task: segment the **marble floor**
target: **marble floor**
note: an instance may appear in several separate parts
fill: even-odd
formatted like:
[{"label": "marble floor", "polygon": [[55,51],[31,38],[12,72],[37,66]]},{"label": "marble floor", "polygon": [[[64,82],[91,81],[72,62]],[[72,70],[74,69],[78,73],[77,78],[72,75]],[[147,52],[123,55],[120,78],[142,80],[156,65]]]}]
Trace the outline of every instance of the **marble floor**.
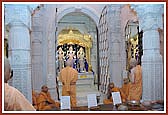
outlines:
[{"label": "marble floor", "polygon": [[[87,100],[87,95],[90,94],[95,94],[100,97],[99,103],[97,104],[102,104],[103,102],[104,97],[105,99],[105,94],[101,93],[103,92],[98,91],[97,84],[91,86],[89,85],[77,85],[76,90],[77,104],[77,106],[87,106],[88,105]],[[59,90],[59,91],[61,95],[61,87]]]}]

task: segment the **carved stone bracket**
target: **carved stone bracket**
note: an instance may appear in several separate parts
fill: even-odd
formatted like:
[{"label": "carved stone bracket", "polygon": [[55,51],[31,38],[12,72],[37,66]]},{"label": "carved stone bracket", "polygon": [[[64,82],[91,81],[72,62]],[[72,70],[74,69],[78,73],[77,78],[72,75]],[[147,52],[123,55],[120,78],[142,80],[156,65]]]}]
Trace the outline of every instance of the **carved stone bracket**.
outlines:
[{"label": "carved stone bracket", "polygon": [[161,4],[141,4],[137,5],[131,5],[131,8],[135,10],[137,13],[139,19],[140,27],[144,30],[142,31],[155,30],[159,28],[163,28],[162,21],[163,5]]}]

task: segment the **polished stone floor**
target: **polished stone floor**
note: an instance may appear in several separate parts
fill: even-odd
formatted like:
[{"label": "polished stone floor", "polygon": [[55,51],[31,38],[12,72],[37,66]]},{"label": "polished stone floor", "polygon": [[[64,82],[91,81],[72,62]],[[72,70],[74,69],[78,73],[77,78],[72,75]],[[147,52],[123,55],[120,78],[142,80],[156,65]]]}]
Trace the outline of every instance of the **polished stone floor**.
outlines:
[{"label": "polished stone floor", "polygon": [[[101,93],[103,92],[98,91],[97,84],[91,86],[89,85],[77,85],[76,90],[77,96],[76,94],[77,98],[77,106],[87,106],[88,102],[87,104],[87,95],[90,94],[95,94],[100,97],[99,103],[97,104],[102,104],[103,102],[104,97],[105,99],[105,94]],[[59,91],[61,95],[61,88],[59,88]]]}]

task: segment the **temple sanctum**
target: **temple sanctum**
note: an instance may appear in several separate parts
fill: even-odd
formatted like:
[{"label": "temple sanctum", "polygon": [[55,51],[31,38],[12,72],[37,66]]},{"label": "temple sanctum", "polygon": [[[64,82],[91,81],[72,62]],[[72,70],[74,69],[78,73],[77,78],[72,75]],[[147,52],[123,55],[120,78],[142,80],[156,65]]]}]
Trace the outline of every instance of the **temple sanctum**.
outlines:
[{"label": "temple sanctum", "polygon": [[4,53],[2,57],[6,56],[10,61],[13,72],[13,77],[9,83],[23,93],[28,100],[32,103],[32,90],[39,92],[41,91],[41,86],[45,84],[47,85],[53,99],[59,101],[62,90],[62,83],[58,80],[60,72],[65,66],[66,60],[72,60],[73,68],[77,70],[78,74],[77,87],[77,106],[87,105],[87,94],[95,93],[100,98],[99,103],[102,103],[108,90],[108,85],[110,82],[114,82],[116,87],[122,87],[123,79],[129,77],[130,67],[130,62],[131,58],[136,59],[142,68],[142,101],[149,100],[164,100],[164,92],[165,80],[164,73],[165,65],[164,61],[165,57],[164,48],[165,36],[165,14],[164,9],[165,7],[163,3],[150,4],[128,4],[108,3],[97,4],[93,2],[88,4],[82,3],[64,4],[59,2],[50,4],[13,4],[3,2],[3,15],[4,19],[3,32],[3,37]]}]

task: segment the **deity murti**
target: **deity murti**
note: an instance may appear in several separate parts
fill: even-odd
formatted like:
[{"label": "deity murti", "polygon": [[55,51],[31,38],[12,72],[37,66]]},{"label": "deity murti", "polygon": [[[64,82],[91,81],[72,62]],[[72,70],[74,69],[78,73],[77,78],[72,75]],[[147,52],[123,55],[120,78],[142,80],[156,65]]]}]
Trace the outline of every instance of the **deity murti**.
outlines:
[{"label": "deity murti", "polygon": [[70,46],[68,51],[67,54],[67,55],[69,59],[73,59],[75,55],[75,51],[73,51],[73,47],[71,46]]},{"label": "deity murti", "polygon": [[60,47],[57,52],[58,54],[58,63],[59,69],[60,71],[63,67],[64,69],[64,52],[61,47]]},{"label": "deity murti", "polygon": [[77,56],[79,60],[79,64],[80,72],[84,72],[85,71],[84,58],[85,54],[83,48],[81,47],[77,53]]}]

